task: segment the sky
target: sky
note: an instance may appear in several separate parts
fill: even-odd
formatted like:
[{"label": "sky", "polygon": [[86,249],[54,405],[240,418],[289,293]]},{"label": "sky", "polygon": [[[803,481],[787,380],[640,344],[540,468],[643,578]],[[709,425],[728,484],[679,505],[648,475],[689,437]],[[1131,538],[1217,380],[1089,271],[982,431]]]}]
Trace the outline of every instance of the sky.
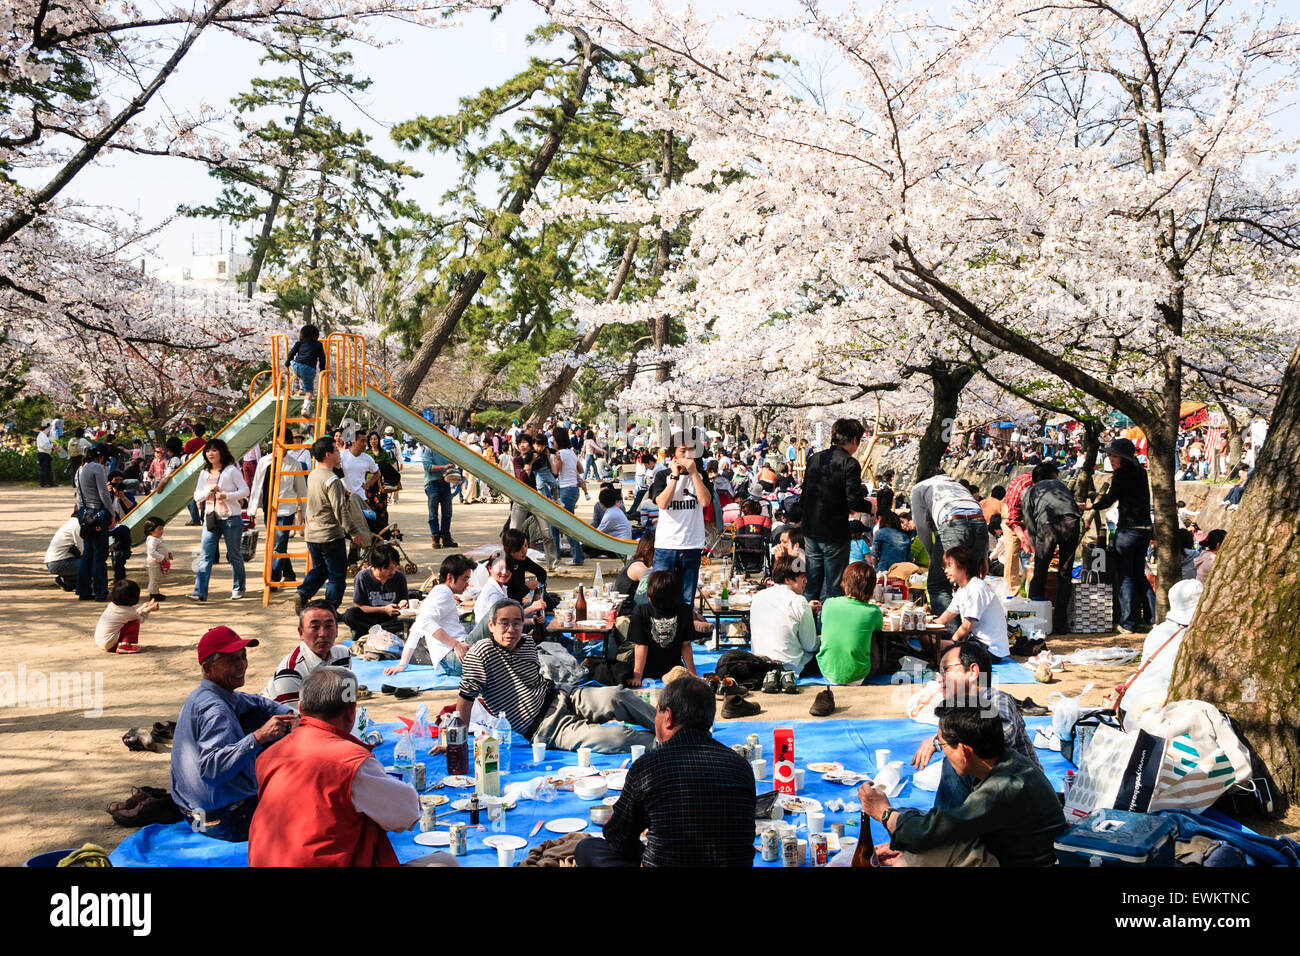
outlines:
[{"label": "sky", "polygon": [[[525,67],[529,56],[561,50],[563,46],[529,47],[525,37],[544,21],[537,8],[526,0],[515,0],[493,21],[485,10],[468,14],[460,27],[429,29],[389,21],[375,31],[392,44],[379,48],[354,44],[354,73],[374,80],[363,101],[365,113],[339,98],[333,113],[346,128],[359,128],[372,137],[371,149],[388,158],[400,158],[424,175],[408,182],[407,195],[426,209],[437,209],[441,195],[456,176],[454,158],[399,150],[387,132],[393,124],[420,115],[454,113],[458,98],[502,81]],[[216,198],[219,184],[195,161],[114,153],[77,176],[65,193],[71,198],[139,214],[146,229],[174,215],[179,204],[199,204]],[[184,114],[204,103],[221,109],[263,69],[258,66],[259,47],[208,29],[160,93],[157,108]],[[178,218],[155,235],[149,266],[188,266],[192,253],[209,254],[231,248],[230,227],[211,220]],[[793,12],[791,0],[749,0],[741,13],[735,0],[697,0],[695,6],[700,16],[726,18],[713,29],[715,43],[740,34],[750,19]],[[799,37],[792,50],[813,73],[826,55]],[[1290,135],[1300,135],[1300,112],[1293,107],[1278,125]],[[247,224],[235,244],[236,251],[247,252]],[[830,0],[822,5],[832,12],[849,5],[847,0]],[[833,68],[826,79],[833,89],[838,78]]]}]

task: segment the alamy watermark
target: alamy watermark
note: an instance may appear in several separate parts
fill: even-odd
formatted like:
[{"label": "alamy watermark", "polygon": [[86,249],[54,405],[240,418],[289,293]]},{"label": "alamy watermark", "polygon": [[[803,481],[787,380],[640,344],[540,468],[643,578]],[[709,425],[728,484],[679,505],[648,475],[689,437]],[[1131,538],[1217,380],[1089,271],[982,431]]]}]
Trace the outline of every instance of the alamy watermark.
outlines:
[{"label": "alamy watermark", "polygon": [[14,671],[0,671],[0,708],[35,708],[80,709],[86,718],[97,718],[103,714],[103,672],[47,672],[36,670],[29,671],[23,663]]}]

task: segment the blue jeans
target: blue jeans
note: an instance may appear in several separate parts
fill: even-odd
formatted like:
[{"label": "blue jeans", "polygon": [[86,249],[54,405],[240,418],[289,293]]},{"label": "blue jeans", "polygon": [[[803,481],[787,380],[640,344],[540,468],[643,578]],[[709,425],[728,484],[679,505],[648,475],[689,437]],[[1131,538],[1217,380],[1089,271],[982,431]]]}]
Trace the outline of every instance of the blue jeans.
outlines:
[{"label": "blue jeans", "polygon": [[315,366],[310,366],[294,361],[291,365],[291,369],[295,375],[297,375],[301,383],[303,392],[314,393],[315,387],[315,381],[317,370]]},{"label": "blue jeans", "polygon": [[655,548],[651,571],[667,570],[675,572],[682,582],[683,604],[688,608],[693,607],[702,550],[696,549],[680,550]]},{"label": "blue jeans", "polygon": [[[294,574],[293,564],[289,558],[275,558],[272,564],[272,580],[290,579],[287,577]],[[273,547],[274,553],[285,553],[288,547],[290,535],[289,529],[275,532],[275,538]]]},{"label": "blue jeans", "polygon": [[809,600],[825,600],[829,597],[842,596],[841,581],[844,570],[849,562],[850,542],[831,542],[805,537],[804,547],[808,565],[805,597]]},{"label": "blue jeans", "polygon": [[201,536],[201,551],[195,576],[194,593],[202,597],[207,597],[212,566],[217,560],[220,540],[224,538],[232,572],[232,593],[243,594],[245,590],[245,571],[241,548],[243,517],[237,514],[220,521],[217,532],[209,531],[205,526]]},{"label": "blue jeans", "polygon": [[[578,486],[559,488],[559,503],[567,510],[573,514],[577,503],[579,491]],[[569,535],[572,564],[579,565],[585,562],[585,555],[580,541]],[[560,535],[559,529],[553,526],[551,530],[557,554],[559,553]]]},{"label": "blue jeans", "polygon": [[340,604],[344,593],[347,569],[347,539],[341,538],[323,543],[306,542],[312,569],[306,574],[298,591],[305,603],[311,600],[327,578],[325,598],[336,610]]},{"label": "blue jeans", "polygon": [[1117,566],[1114,573],[1118,576],[1121,619],[1120,626],[1132,631],[1142,622],[1151,623],[1154,615],[1151,611],[1149,594],[1152,590],[1145,574],[1145,559],[1153,535],[1149,530],[1117,529],[1115,540]]},{"label": "blue jeans", "polygon": [[553,474],[549,469],[536,472],[537,484],[537,489],[546,497],[553,500],[557,500],[559,493],[559,488],[558,483]]},{"label": "blue jeans", "polygon": [[952,598],[952,586],[943,573],[943,553],[950,548],[961,546],[971,551],[977,562],[982,562],[988,555],[988,526],[981,518],[963,518],[940,523],[937,527],[937,545],[931,553],[927,579],[927,588],[930,606],[934,614],[941,615],[947,610]]},{"label": "blue jeans", "polygon": [[635,494],[632,504],[627,513],[634,520],[639,514],[639,508],[648,490],[644,483],[638,483],[635,488]]},{"label": "blue jeans", "polygon": [[445,481],[436,481],[425,484],[425,490],[428,501],[428,521],[431,535],[436,537],[442,534],[450,535],[450,525],[452,513],[452,489]]},{"label": "blue jeans", "polygon": [[196,502],[192,498],[187,504],[191,524],[196,525],[201,523],[202,518]]},{"label": "blue jeans", "polygon": [[933,809],[941,811],[951,810],[961,806],[973,791],[974,777],[957,774],[947,759],[943,759],[941,775],[934,802]]},{"label": "blue jeans", "polygon": [[584,478],[590,478],[594,476],[599,480],[601,476],[599,468],[597,466],[595,454],[587,454],[585,461],[585,467]]},{"label": "blue jeans", "polygon": [[83,534],[83,549],[77,572],[77,592],[80,597],[104,600],[107,595],[107,574],[108,534],[106,531],[98,534]]}]

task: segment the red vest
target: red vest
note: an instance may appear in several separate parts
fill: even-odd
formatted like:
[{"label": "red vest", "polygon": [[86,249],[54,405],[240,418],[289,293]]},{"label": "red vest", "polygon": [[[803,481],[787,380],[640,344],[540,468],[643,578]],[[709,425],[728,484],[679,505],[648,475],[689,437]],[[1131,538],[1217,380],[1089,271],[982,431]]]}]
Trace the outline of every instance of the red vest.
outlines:
[{"label": "red vest", "polygon": [[398,866],[398,861],[387,836],[379,825],[355,809],[350,795],[354,774],[372,754],[358,741],[317,718],[304,716],[295,730],[262,753],[255,762],[260,798],[249,829],[249,866]]}]

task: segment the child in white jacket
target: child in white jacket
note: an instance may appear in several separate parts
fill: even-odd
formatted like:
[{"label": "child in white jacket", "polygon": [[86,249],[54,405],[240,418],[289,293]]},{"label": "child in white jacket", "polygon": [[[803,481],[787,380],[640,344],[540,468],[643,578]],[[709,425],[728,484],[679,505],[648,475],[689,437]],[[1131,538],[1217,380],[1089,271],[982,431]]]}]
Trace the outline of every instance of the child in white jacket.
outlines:
[{"label": "child in white jacket", "polygon": [[157,603],[151,600],[138,610],[134,607],[140,602],[140,586],[127,578],[112,583],[109,588],[109,602],[96,625],[94,642],[100,649],[110,653],[125,654],[139,652],[138,644],[140,625],[145,616],[157,609]]},{"label": "child in white jacket", "polygon": [[146,535],[146,566],[148,574],[148,597],[155,602],[165,601],[165,596],[160,592],[162,576],[170,571],[172,555],[163,538],[165,523],[161,518],[152,517],[147,519],[144,524]]}]

